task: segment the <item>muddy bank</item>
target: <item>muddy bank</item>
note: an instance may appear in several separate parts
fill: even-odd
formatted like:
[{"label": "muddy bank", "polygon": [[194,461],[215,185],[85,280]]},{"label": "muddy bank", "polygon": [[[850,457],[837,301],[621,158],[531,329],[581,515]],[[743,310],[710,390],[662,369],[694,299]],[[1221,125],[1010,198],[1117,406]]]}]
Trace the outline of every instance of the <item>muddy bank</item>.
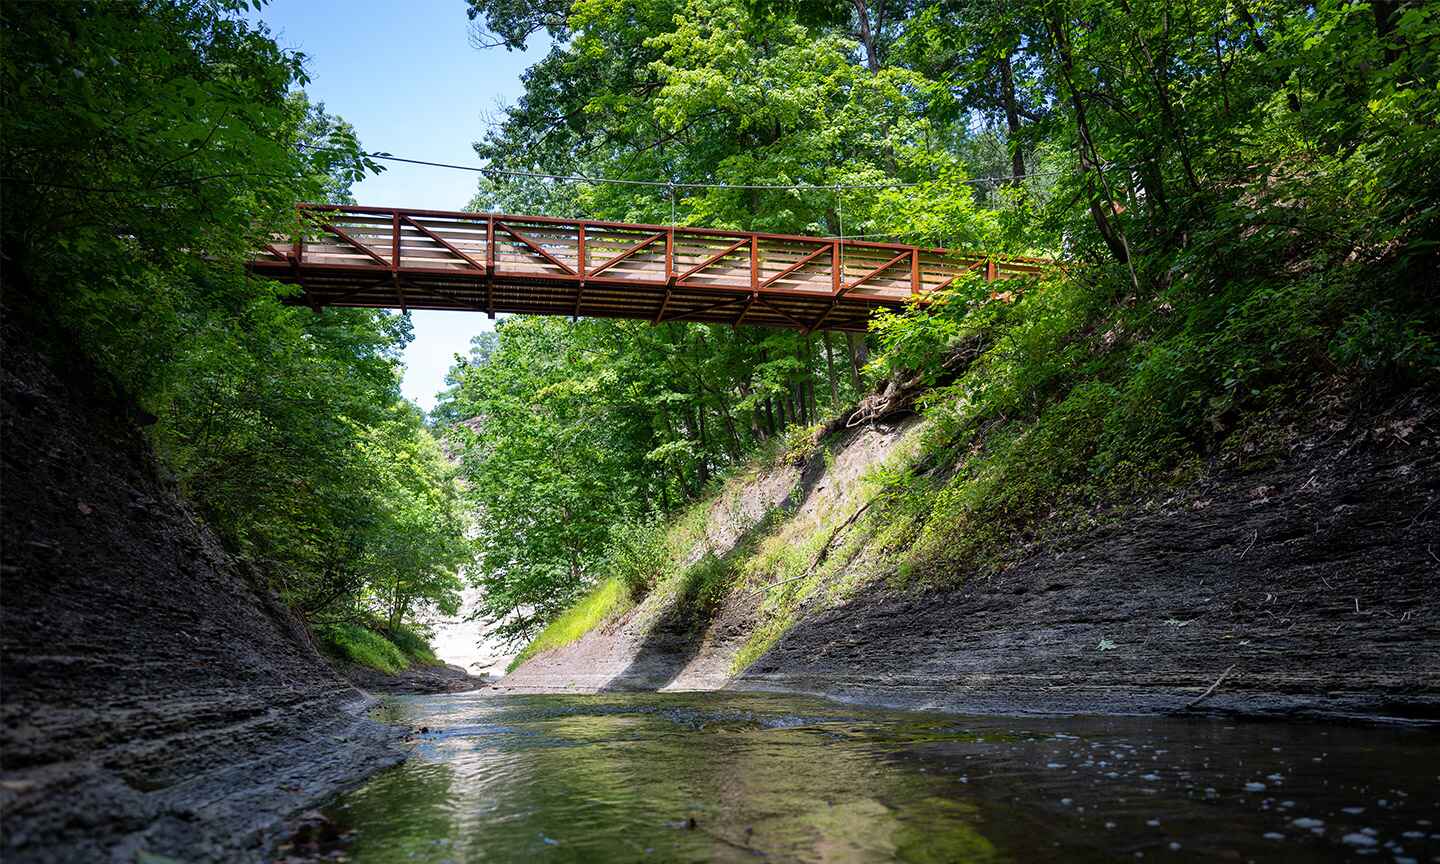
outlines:
[{"label": "muddy bank", "polygon": [[[1364,419],[1296,441],[1289,459],[1260,472],[1223,471],[1167,499],[1114,510],[1091,529],[1064,533],[1016,553],[1013,565],[991,577],[961,574],[948,590],[895,589],[878,577],[836,603],[819,591],[789,631],[738,675],[736,656],[758,623],[754,592],[736,591],[713,618],[698,622],[645,604],[567,647],[536,657],[499,684],[516,691],[732,688],[807,693],[872,704],[1000,713],[1143,713],[1201,711],[1254,715],[1440,719],[1440,441],[1423,420],[1401,440],[1373,429],[1381,420]],[[851,481],[832,469],[805,489],[806,500]],[[1382,422],[1426,415],[1419,402]],[[868,431],[838,447],[836,465],[842,462]]]},{"label": "muddy bank", "polygon": [[58,364],[47,361],[12,315],[6,315],[0,359],[0,432],[3,436],[3,605],[0,614],[0,752],[0,796],[5,828],[0,857],[9,862],[134,861],[141,850],[189,862],[258,860],[282,819],[400,758],[395,730],[363,718],[369,698],[323,663],[303,628],[259,580],[228,555],[178,498],[132,421],[134,411],[95,384],[92,373],[60,352]]}]

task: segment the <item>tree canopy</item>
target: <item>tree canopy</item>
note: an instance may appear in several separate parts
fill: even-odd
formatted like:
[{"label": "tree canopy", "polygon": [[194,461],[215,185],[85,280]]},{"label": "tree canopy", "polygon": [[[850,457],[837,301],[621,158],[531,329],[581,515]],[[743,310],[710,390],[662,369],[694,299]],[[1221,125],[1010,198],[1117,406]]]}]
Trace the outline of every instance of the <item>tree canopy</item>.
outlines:
[{"label": "tree canopy", "polygon": [[483,591],[482,611],[514,639],[530,635],[604,574],[607,542],[704,494],[723,473],[758,455],[794,452],[884,375],[919,374],[934,385],[924,402],[937,430],[923,467],[892,477],[916,571],[968,567],[1065,506],[1084,507],[1212,460],[1246,426],[1293,409],[1322,385],[1372,399],[1431,377],[1440,365],[1434,292],[1440,222],[1440,10],[1416,0],[1183,0],[1016,0],[686,0],[466,1],[475,44],[515,48],[545,37],[551,49],[524,74],[524,93],[474,148],[493,170],[643,182],[638,184],[486,173],[470,206],[551,215],[893,240],[1059,258],[1064,267],[1010,291],[963,279],[926,308],[879,317],[867,339],[698,325],[511,317],[455,364],[439,408],[427,419],[400,398],[397,375],[410,320],[384,311],[296,309],[290,289],[245,275],[244,257],[269,237],[305,231],[292,206],[299,200],[346,200],[356,179],[378,168],[348,125],[305,97],[304,56],[282,50],[239,0],[0,5],[3,182],[0,215],[8,311],[21,310],[112,382],[206,521],[312,621],[397,627],[456,609],[463,567]]},{"label": "tree canopy", "polygon": [[412,336],[407,317],[376,311],[300,309],[283,303],[291,290],[244,274],[242,263],[259,242],[296,230],[296,202],[347,199],[352,182],[378,167],[363,155],[353,129],[304,97],[304,56],[279,49],[263,26],[246,23],[243,2],[147,3],[117,2],[5,4],[0,10],[4,186],[0,207],[7,278],[5,308],[55,332],[57,354],[84,354],[149,426],[151,441],[201,513],[234,553],[251,561],[296,608],[316,622],[374,618],[392,627],[423,622],[427,612],[455,613],[461,586],[457,569],[469,557],[455,479],[417,410],[399,398],[399,352]]},{"label": "tree canopy", "polygon": [[[953,551],[1027,530],[1060,499],[1082,503],[1212,454],[1245,417],[1296,404],[1321,377],[1383,371],[1384,388],[1418,380],[1437,363],[1434,306],[1421,299],[1436,270],[1440,13],[1410,0],[1309,2],[1080,0],[1004,3],[940,0],[578,2],[556,5],[467,0],[477,43],[519,47],[534,37],[552,40],[548,54],[525,73],[525,92],[474,149],[494,169],[657,182],[651,186],[488,174],[473,208],[884,239],[1061,257],[1067,270],[996,303],[991,287],[963,281],[927,311],[881,316],[870,339],[880,351],[868,374],[937,373],[958,347],[981,359],[961,380],[926,397],[943,429],[928,475],[903,481],[924,547],[958,567]],[[525,634],[602,573],[605,526],[676,507],[739,457],[854,400],[864,386],[849,365],[865,361],[866,345],[852,342],[835,363],[833,337],[732,332],[722,327],[521,320],[502,322],[493,354],[457,365],[448,416],[467,419],[458,445],[487,548],[479,566],[492,613]],[[771,403],[799,390],[800,404],[778,416]]]}]

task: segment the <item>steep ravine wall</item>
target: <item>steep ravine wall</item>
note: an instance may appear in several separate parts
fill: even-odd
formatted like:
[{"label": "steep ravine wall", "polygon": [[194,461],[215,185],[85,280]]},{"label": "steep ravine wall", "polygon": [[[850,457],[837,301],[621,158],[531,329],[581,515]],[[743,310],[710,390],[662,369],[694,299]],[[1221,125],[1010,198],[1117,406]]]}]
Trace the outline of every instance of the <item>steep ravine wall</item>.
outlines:
[{"label": "steep ravine wall", "polygon": [[[1352,421],[1347,429],[1296,441],[1290,458],[1261,472],[1220,472],[1158,503],[1117,510],[1094,529],[1061,534],[1009,557],[1017,563],[992,576],[959,575],[947,590],[890,587],[890,579],[840,570],[828,578],[861,583],[848,591],[815,590],[792,628],[737,675],[735,659],[761,622],[755,590],[735,591],[714,617],[699,623],[666,613],[667,597],[652,598],[569,646],[535,657],[499,683],[516,691],[632,689],[774,689],[891,706],[1008,713],[1209,711],[1257,715],[1440,719],[1440,444],[1431,430],[1402,439],[1373,435],[1369,421]],[[832,467],[801,487],[808,508],[817,496],[837,495],[857,506],[855,463],[879,459],[905,439],[867,428],[837,446]],[[764,475],[740,495],[763,500]]]},{"label": "steep ravine wall", "polygon": [[[609,690],[707,690],[723,688],[732,682],[736,657],[751,637],[760,617],[762,594],[750,588],[732,591],[712,614],[698,615],[686,609],[674,586],[662,586],[633,608],[603,623],[570,645],[532,657],[498,683],[501,691],[594,692]],[[723,557],[733,555],[769,514],[779,509],[794,513],[787,520],[793,533],[814,533],[838,511],[848,514],[861,505],[857,493],[863,473],[907,444],[914,422],[890,426],[866,426],[848,435],[828,461],[817,454],[802,464],[783,462],[734,484],[710,503],[699,540],[679,564],[690,565],[707,552]]]},{"label": "steep ravine wall", "polygon": [[258,860],[283,819],[400,757],[393,730],[360,717],[367,697],[328,668],[291,614],[226,552],[174,493],[122,404],[104,392],[81,363],[51,362],[8,314],[0,357],[0,414],[3,575],[0,592],[0,796],[4,827],[0,858],[7,862],[135,861],[141,851],[189,862]]}]

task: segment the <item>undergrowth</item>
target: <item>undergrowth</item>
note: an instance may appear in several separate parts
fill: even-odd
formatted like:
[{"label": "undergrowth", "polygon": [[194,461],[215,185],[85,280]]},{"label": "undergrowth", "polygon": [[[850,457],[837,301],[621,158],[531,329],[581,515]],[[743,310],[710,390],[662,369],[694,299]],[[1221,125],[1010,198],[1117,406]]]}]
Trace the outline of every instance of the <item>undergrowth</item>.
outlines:
[{"label": "undergrowth", "polygon": [[393,643],[376,631],[362,625],[353,623],[338,623],[321,628],[318,634],[332,654],[346,661],[390,674],[397,674],[409,666],[405,653]]},{"label": "undergrowth", "polygon": [[633,606],[634,601],[625,582],[618,578],[608,578],[600,583],[572,606],[548,624],[511,662],[507,668],[507,672],[512,671],[527,660],[541,653],[572,643],[607,619]]},{"label": "undergrowth", "polygon": [[436,655],[426,636],[408,627],[402,626],[397,628],[382,628],[381,633],[393,644],[402,651],[413,664],[434,666],[444,664]]},{"label": "undergrowth", "polygon": [[[1291,442],[1265,427],[1277,417],[1301,410],[1316,386],[1339,379],[1373,403],[1440,372],[1433,311],[1415,301],[1376,307],[1365,283],[1387,278],[1387,272],[1335,264],[1293,273],[1287,279],[1229,278],[1197,270],[1144,298],[1126,292],[1119,272],[1102,268],[1059,274],[997,299],[983,282],[963,284],[929,310],[882,317],[877,329],[882,349],[870,371],[876,376],[941,366],[933,359],[958,350],[969,353],[957,377],[924,393],[920,406],[926,422],[911,446],[870,470],[858,488],[807,512],[769,512],[728,555],[685,558],[718,512],[732,512],[744,485],[732,484],[664,528],[631,529],[617,569],[640,594],[661,588],[686,610],[707,615],[735,591],[757,594],[756,621],[732,668],[738,673],[764,654],[789,630],[812,600],[838,604],[869,579],[887,577],[893,586],[945,586],[1003,568],[1038,538],[1096,523],[1105,508],[1192,481],[1244,442],[1246,469],[1283,456]],[[818,449],[812,429],[794,429],[782,449],[786,459],[813,459]],[[589,597],[567,626],[588,627],[604,617]],[[1420,292],[1389,271],[1388,295],[1401,298]]]},{"label": "undergrowth", "polygon": [[[1193,273],[1145,299],[1105,288],[1120,281],[1117,273],[1066,274],[1031,287],[1006,304],[989,299],[983,286],[969,286],[970,296],[931,312],[889,317],[881,324],[882,364],[903,364],[915,351],[936,352],[970,336],[987,346],[956,382],[927,392],[923,405],[932,424],[923,451],[909,468],[891,473],[885,498],[896,546],[906,546],[895,568],[896,584],[952,584],[972,574],[999,570],[1025,543],[1053,531],[1084,524],[1098,508],[1189,481],[1224,456],[1231,436],[1246,433],[1249,468],[1284,455],[1288,442],[1251,432],[1282,412],[1301,410],[1317,386],[1340,378],[1355,397],[1375,402],[1440,372],[1432,311],[1400,315],[1400,308],[1421,309],[1418,285],[1408,288],[1399,272],[1334,265],[1281,278],[1219,280],[1216,273]],[[1367,308],[1378,292],[1398,298],[1392,307]],[[1259,440],[1269,452],[1253,452]]]},{"label": "undergrowth", "polygon": [[376,623],[341,622],[323,625],[317,628],[317,634],[327,652],[341,660],[393,675],[415,666],[434,665],[441,664],[425,636],[407,627],[386,628]]}]

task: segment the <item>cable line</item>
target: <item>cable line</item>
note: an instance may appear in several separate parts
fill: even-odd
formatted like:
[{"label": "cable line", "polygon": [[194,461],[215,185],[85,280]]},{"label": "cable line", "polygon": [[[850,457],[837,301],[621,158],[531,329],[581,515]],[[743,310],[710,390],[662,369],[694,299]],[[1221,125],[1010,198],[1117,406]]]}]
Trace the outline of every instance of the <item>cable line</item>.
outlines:
[{"label": "cable line", "polygon": [[[716,182],[684,182],[570,175],[504,169],[487,166],[472,166],[402,157],[386,153],[367,153],[360,154],[366,158],[491,175],[569,182],[622,185],[675,189],[706,189],[824,191],[898,189],[920,187],[934,181],[918,182],[899,181],[861,184],[747,184]],[[970,178],[951,182],[957,185],[995,184],[1013,182],[1017,177],[996,177]],[[1030,172],[1017,179],[1023,180],[1037,177],[1058,176],[1072,172],[1067,171]],[[328,148],[301,143],[301,148],[324,151]]]}]

